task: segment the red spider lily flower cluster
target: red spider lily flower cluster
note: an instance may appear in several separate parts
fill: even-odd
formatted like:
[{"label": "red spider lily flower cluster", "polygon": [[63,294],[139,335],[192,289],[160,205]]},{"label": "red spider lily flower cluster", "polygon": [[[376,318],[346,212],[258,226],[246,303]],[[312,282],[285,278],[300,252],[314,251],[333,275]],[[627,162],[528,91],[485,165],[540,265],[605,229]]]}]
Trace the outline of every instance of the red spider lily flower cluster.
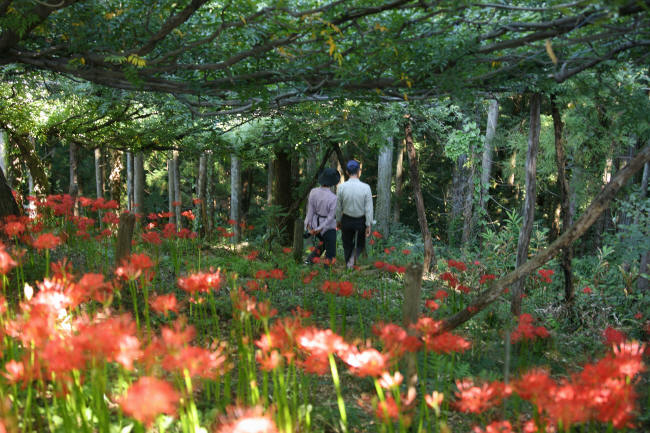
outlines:
[{"label": "red spider lily flower cluster", "polygon": [[50,250],[55,248],[62,243],[62,238],[51,233],[43,233],[34,241],[32,245],[35,249],[40,250],[46,250],[44,249]]},{"label": "red spider lily flower cluster", "polygon": [[403,266],[397,266],[386,262],[380,261],[376,261],[374,264],[375,268],[383,270],[390,273],[404,273],[407,269]]},{"label": "red spider lily flower cluster", "polygon": [[479,284],[484,284],[488,281],[493,280],[496,278],[494,274],[485,274],[480,277]]},{"label": "red spider lily flower cluster", "polygon": [[440,289],[435,293],[434,298],[434,299],[439,300],[446,298],[449,296],[448,292],[444,290]]},{"label": "red spider lily flower cluster", "polygon": [[194,221],[195,220],[195,216],[192,211],[193,210],[186,210],[181,213],[182,216],[186,218],[190,221]]},{"label": "red spider lily flower cluster", "polygon": [[538,270],[539,278],[542,281],[546,283],[551,283],[552,281],[551,276],[554,275],[554,271],[549,269],[547,270],[543,269],[539,269],[541,270]]},{"label": "red spider lily flower cluster", "polygon": [[421,337],[425,345],[426,349],[439,353],[463,352],[471,347],[471,343],[460,336],[447,332],[440,332],[442,322],[433,319],[429,317],[424,316],[419,318],[417,322],[411,326],[421,333]]},{"label": "red spider lily flower cluster", "polygon": [[449,272],[445,272],[440,275],[440,277],[443,281],[447,281],[448,284],[451,289],[458,287],[459,281],[453,273]]},{"label": "red spider lily flower cluster", "polygon": [[523,340],[533,341],[539,338],[548,338],[550,335],[547,329],[542,326],[534,326],[533,323],[534,319],[529,313],[524,313],[519,316],[518,326],[513,331],[511,335],[512,342],[517,342]]},{"label": "red spider lily flower cluster", "polygon": [[460,261],[452,260],[454,259],[450,259],[446,261],[449,268],[453,268],[460,272],[463,272],[467,270],[467,267],[465,263]]},{"label": "red spider lily flower cluster", "polygon": [[286,278],[286,275],[285,275],[283,270],[278,268],[274,269],[270,270],[272,271],[262,270],[258,270],[255,275],[255,278],[260,280],[267,279],[272,279],[281,280]]},{"label": "red spider lily flower cluster", "polygon": [[486,426],[485,430],[484,430],[477,426],[473,427],[472,433],[513,433],[514,431],[510,422],[506,420],[504,421],[494,421]]},{"label": "red spider lily flower cluster", "polygon": [[24,223],[19,221],[12,221],[6,223],[3,229],[6,235],[11,238],[14,237],[18,237],[22,235],[25,231],[26,227]]},{"label": "red spider lily flower cluster", "polygon": [[390,359],[397,360],[402,357],[403,353],[409,352],[413,353],[418,351],[422,347],[422,343],[418,337],[408,334],[407,331],[398,325],[394,324],[387,324],[377,323],[373,328],[374,334],[378,336],[383,345],[383,352],[387,354]]},{"label": "red spider lily flower cluster", "polygon": [[146,280],[150,280],[153,276],[151,269],[155,265],[151,259],[147,254],[143,253],[139,254],[135,253],[130,256],[123,259],[121,265],[115,271],[116,276],[124,280],[131,281],[137,279],[141,276],[144,276]]},{"label": "red spider lily flower cluster", "polygon": [[627,340],[627,336],[623,332],[609,326],[603,331],[603,336],[605,340],[605,344],[609,346],[616,344],[620,344]]},{"label": "red spider lily flower cluster", "polygon": [[593,292],[593,291],[590,287],[586,286],[585,286],[582,291],[583,293],[588,294],[592,294]]},{"label": "red spider lily flower cluster", "polygon": [[253,250],[246,256],[247,260],[251,260],[250,261],[254,260],[258,257],[259,253],[259,251],[255,250]]},{"label": "red spider lily flower cluster", "polygon": [[0,243],[0,275],[5,275],[9,273],[17,264],[17,263],[8,252],[6,252],[4,244]]},{"label": "red spider lily flower cluster", "polygon": [[224,282],[224,276],[219,269],[215,272],[200,272],[192,274],[186,277],[179,278],[177,281],[178,286],[183,290],[190,294],[203,293],[208,293],[212,291],[218,291]]},{"label": "red spider lily flower cluster", "polygon": [[303,279],[303,283],[306,284],[310,284],[313,279],[317,276],[319,272],[316,270],[311,270]]},{"label": "red spider lily flower cluster", "polygon": [[142,233],[141,238],[143,242],[153,245],[161,245],[162,241],[158,232],[153,231],[149,231],[149,232]]},{"label": "red spider lily flower cluster", "polygon": [[458,390],[455,394],[457,400],[452,404],[456,409],[462,412],[471,413],[481,413],[490,408],[500,404],[504,398],[508,397],[512,392],[512,388],[498,381],[483,384],[480,386],[475,385],[472,379],[456,380],[456,385]]},{"label": "red spider lily flower cluster", "polygon": [[324,281],[320,288],[321,291],[325,293],[331,293],[343,297],[351,297],[354,293],[354,286],[352,282],[346,281],[339,281],[341,282],[333,281]]},{"label": "red spider lily flower cluster", "polygon": [[168,382],[152,377],[147,376],[141,378],[130,386],[124,396],[118,399],[119,404],[121,408],[125,413],[148,427],[153,423],[158,415],[162,414],[175,415],[180,396],[176,390]]},{"label": "red spider lily flower cluster", "polygon": [[239,407],[230,407],[226,409],[226,415],[219,417],[214,433],[278,433],[278,430],[270,414],[265,414],[262,407],[245,408]]},{"label": "red spider lily flower cluster", "polygon": [[288,254],[292,252],[294,250],[290,247],[285,247],[282,249],[283,253]]},{"label": "red spider lily flower cluster", "polygon": [[163,295],[155,295],[151,297],[149,301],[151,309],[155,312],[162,315],[166,315],[170,312],[178,313],[178,300],[174,294],[167,294]]}]

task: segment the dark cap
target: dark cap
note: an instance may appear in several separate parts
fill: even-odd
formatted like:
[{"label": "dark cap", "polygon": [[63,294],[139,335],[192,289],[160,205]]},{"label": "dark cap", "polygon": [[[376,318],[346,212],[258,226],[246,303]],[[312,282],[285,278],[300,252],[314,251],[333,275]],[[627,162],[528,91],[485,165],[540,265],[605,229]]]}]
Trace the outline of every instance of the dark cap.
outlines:
[{"label": "dark cap", "polygon": [[336,169],[330,168],[325,168],[321,173],[318,180],[320,185],[327,186],[333,186],[339,183],[340,177],[340,173]]},{"label": "dark cap", "polygon": [[356,173],[358,171],[360,167],[360,163],[356,160],[352,159],[354,160],[349,160],[346,166],[348,172],[352,174]]}]

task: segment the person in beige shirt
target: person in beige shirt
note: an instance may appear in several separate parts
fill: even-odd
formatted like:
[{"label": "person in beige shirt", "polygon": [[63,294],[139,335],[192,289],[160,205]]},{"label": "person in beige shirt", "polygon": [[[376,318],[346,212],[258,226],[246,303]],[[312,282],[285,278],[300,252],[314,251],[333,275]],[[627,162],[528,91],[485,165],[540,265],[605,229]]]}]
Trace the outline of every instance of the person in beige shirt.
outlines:
[{"label": "person in beige shirt", "polygon": [[352,268],[361,252],[365,249],[365,238],[370,235],[373,218],[373,206],[371,190],[369,185],[360,181],[361,169],[360,163],[355,160],[349,160],[346,166],[350,179],[337,188],[336,222],[341,232],[345,261],[348,268]]}]

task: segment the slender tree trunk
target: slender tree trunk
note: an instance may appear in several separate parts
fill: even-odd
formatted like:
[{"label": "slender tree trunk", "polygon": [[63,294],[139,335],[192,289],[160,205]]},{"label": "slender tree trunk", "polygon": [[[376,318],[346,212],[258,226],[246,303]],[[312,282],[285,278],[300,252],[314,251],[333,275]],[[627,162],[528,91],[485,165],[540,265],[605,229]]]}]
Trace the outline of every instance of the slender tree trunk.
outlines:
[{"label": "slender tree trunk", "polygon": [[0,220],[9,215],[20,215],[20,210],[18,205],[13,195],[13,193],[7,182],[4,174],[4,170],[0,169]]},{"label": "slender tree trunk", "polygon": [[377,229],[384,237],[388,237],[389,233],[390,212],[391,190],[392,167],[393,145],[393,137],[388,137],[385,145],[380,150],[378,158],[377,198],[375,217],[377,221]]},{"label": "slender tree trunk", "polygon": [[78,168],[77,151],[77,147],[75,143],[69,143],[69,189],[68,193],[73,196],[76,196],[80,194],[79,188],[78,177]]},{"label": "slender tree trunk", "polygon": [[174,182],[175,184],[175,179],[174,158],[167,159],[168,179],[168,206],[169,218],[168,222],[171,224],[176,224],[175,209],[174,205],[175,197],[175,189]]},{"label": "slender tree trunk", "polygon": [[412,128],[410,118],[407,118],[405,129],[405,135],[406,149],[409,161],[410,175],[411,182],[414,192],[419,225],[422,233],[424,246],[424,260],[423,267],[424,273],[428,273],[430,269],[432,262],[435,262],[435,255],[431,235],[428,226],[423,198],[420,183],[418,162],[413,141],[412,132]]},{"label": "slender tree trunk", "polygon": [[[533,229],[536,195],[536,168],[537,156],[539,145],[539,138],[541,125],[540,121],[541,95],[535,92],[531,97],[530,106],[530,126],[528,141],[528,148],[526,160],[526,194],[523,212],[523,222],[518,241],[517,252],[516,267],[518,268],[526,262],[528,257],[528,250]],[[512,296],[511,311],[516,316],[521,315],[521,308],[525,278],[521,278],[514,283],[512,290]]]},{"label": "slender tree trunk", "polygon": [[48,194],[49,189],[49,181],[43,161],[36,153],[35,137],[31,134],[26,137],[14,135],[12,142],[18,147],[21,157],[25,162],[30,173],[34,181],[34,193],[38,195]]},{"label": "slender tree trunk", "polygon": [[464,246],[469,243],[473,230],[473,215],[472,210],[474,199],[474,195],[475,187],[474,189],[475,166],[474,162],[475,158],[473,146],[472,146],[469,153],[470,163],[469,175],[467,175],[463,208],[463,228],[461,241]]},{"label": "slender tree trunk", "polygon": [[182,204],[182,200],[180,184],[180,168],[179,151],[175,149],[172,154],[174,162],[173,166],[174,184],[174,200],[175,204],[174,209],[177,226],[179,230],[183,227],[181,213]]},{"label": "slender tree trunk", "polygon": [[230,219],[234,221],[233,231],[235,235],[232,242],[236,243],[239,241],[240,235],[239,223],[240,217],[241,181],[240,160],[238,156],[233,153],[231,156],[231,190],[230,213]]},{"label": "slender tree trunk", "polygon": [[133,181],[134,203],[134,212],[143,215],[145,211],[144,206],[144,191],[146,182],[144,168],[144,158],[142,152],[137,152],[133,158],[134,172]]},{"label": "slender tree trunk", "polygon": [[464,154],[459,156],[453,169],[452,178],[451,209],[448,226],[448,240],[450,245],[457,245],[460,237],[462,228],[462,220],[466,194],[465,192],[467,185],[466,179],[470,176],[465,167],[468,156]]},{"label": "slender tree trunk", "polygon": [[[27,170],[28,188],[28,195],[32,197],[36,195],[35,192],[35,186],[34,179],[29,170]],[[27,206],[28,211],[28,215],[31,219],[36,217],[36,207],[35,202],[30,200]]]},{"label": "slender tree trunk", "polygon": [[[645,199],[647,195],[648,185],[650,173],[650,163],[646,162],[644,166],[641,185],[641,200]],[[640,274],[650,274],[650,269],[649,265],[650,261],[650,250],[646,250],[641,252],[639,271]],[[641,275],[638,280],[637,285],[638,289],[645,291],[649,289],[649,280]],[[638,220],[634,222],[638,225]]]},{"label": "slender tree trunk", "polygon": [[275,163],[274,159],[271,159],[267,166],[267,199],[266,201],[268,206],[272,205],[273,203],[274,177]]},{"label": "slender tree trunk", "polygon": [[[287,150],[282,150],[276,151],[274,183],[274,204],[280,206],[281,212],[287,212],[291,209],[293,201],[292,186],[292,166],[291,157]],[[282,245],[288,245],[292,243],[293,228],[295,216],[290,215],[279,218],[278,226],[282,232]]]},{"label": "slender tree trunk", "polygon": [[111,164],[109,178],[110,191],[111,195],[111,199],[116,201],[119,204],[121,201],[121,193],[123,184],[122,180],[123,162],[121,156],[121,152],[113,149],[110,153],[111,159]]},{"label": "slender tree trunk", "polygon": [[96,191],[96,198],[103,198],[104,194],[104,181],[102,161],[102,156],[100,147],[94,150],[95,173]]},{"label": "slender tree trunk", "polygon": [[403,172],[403,163],[406,145],[405,139],[404,141],[403,139],[397,151],[396,171],[395,178],[395,199],[393,207],[393,222],[398,223],[400,220],[400,199],[402,192],[404,179]]},{"label": "slender tree trunk", "polygon": [[241,190],[241,204],[240,208],[241,212],[241,218],[243,222],[247,219],[249,212],[252,198],[253,186],[253,169],[254,168],[250,167],[243,171]]},{"label": "slender tree trunk", "polygon": [[134,195],[133,189],[134,183],[134,179],[133,172],[134,174],[133,165],[133,153],[127,150],[126,155],[126,178],[127,200],[127,209],[132,212],[133,211]]},{"label": "slender tree trunk", "polygon": [[481,171],[481,177],[480,200],[479,199],[480,210],[483,215],[487,215],[487,204],[489,197],[489,192],[492,163],[493,143],[496,132],[499,110],[498,100],[492,98],[488,110],[486,133],[483,147]]},{"label": "slender tree trunk", "polygon": [[[554,129],[554,136],[556,155],[556,161],[558,173],[558,181],[560,192],[560,202],[562,225],[562,230],[558,232],[560,235],[572,225],[573,219],[570,203],[571,192],[566,171],[566,158],[564,149],[563,124],[559,110],[554,97],[551,97],[551,106]],[[572,267],[573,249],[572,245],[568,245],[563,251],[561,265],[564,277],[565,302],[570,303],[574,300],[574,291],[572,275]]]},{"label": "slender tree trunk", "polygon": [[197,184],[197,196],[198,200],[197,211],[197,216],[199,219],[199,228],[200,234],[203,238],[206,233],[207,222],[206,201],[207,179],[207,156],[206,152],[202,152],[199,158],[199,162]]},{"label": "slender tree trunk", "polygon": [[215,209],[214,196],[214,190],[213,186],[214,182],[213,175],[214,177],[214,166],[212,156],[212,151],[206,151],[206,175],[207,183],[205,188],[206,194],[206,235],[211,236],[213,229],[214,213]]},{"label": "slender tree trunk", "polygon": [[7,135],[5,130],[0,129],[0,169],[4,173],[7,169]]}]

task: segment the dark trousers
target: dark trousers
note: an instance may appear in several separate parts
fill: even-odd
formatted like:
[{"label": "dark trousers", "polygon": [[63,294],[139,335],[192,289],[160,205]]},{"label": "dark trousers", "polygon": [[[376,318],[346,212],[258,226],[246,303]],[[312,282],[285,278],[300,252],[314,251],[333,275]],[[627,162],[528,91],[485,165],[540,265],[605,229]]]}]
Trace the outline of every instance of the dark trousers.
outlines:
[{"label": "dark trousers", "polygon": [[[355,263],[357,258],[365,248],[365,231],[366,227],[365,216],[359,217],[351,217],[344,214],[341,220],[341,230],[345,261],[347,265],[353,253],[355,258]],[[356,251],[355,248],[355,242],[356,244]]]},{"label": "dark trousers", "polygon": [[314,257],[320,257],[325,251],[326,255],[326,258],[332,260],[336,255],[336,229],[331,229],[323,233],[316,235],[316,237],[320,242],[320,244],[316,246],[313,252],[309,256],[307,260],[311,262]]}]

